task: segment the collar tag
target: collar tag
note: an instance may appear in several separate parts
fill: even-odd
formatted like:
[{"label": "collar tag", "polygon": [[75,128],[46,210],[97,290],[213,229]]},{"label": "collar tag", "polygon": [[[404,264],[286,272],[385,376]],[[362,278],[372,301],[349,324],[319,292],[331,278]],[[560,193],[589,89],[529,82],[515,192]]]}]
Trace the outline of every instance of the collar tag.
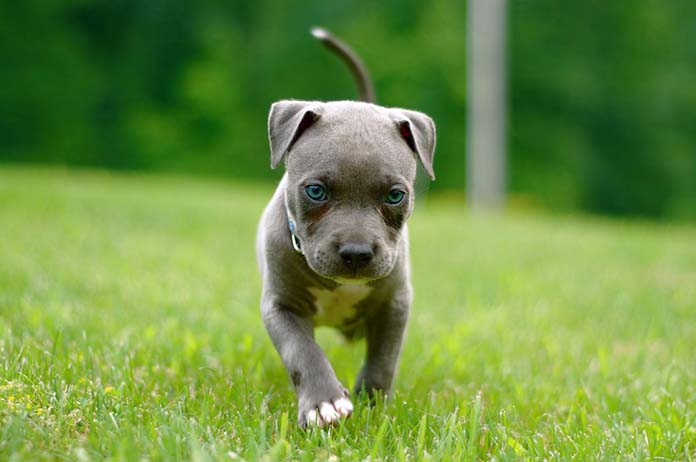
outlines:
[{"label": "collar tag", "polygon": [[286,193],[284,199],[288,224],[289,229],[291,236],[291,240],[294,250],[301,254],[305,254],[304,253],[301,247],[301,243],[299,238],[297,235],[297,229],[295,221],[292,216],[288,206],[287,197]]},{"label": "collar tag", "polygon": [[291,239],[293,247],[299,253],[303,254],[300,241],[296,233],[296,226],[294,220],[290,216],[288,212],[288,224],[290,231],[291,235]]}]

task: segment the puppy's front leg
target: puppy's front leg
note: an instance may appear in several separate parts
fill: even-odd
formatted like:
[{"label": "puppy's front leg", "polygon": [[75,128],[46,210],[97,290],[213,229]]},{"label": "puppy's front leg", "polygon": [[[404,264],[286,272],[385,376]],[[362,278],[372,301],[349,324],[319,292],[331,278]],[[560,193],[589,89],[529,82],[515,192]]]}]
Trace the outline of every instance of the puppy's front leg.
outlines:
[{"label": "puppy's front leg", "polygon": [[355,393],[366,392],[372,397],[377,393],[389,394],[396,371],[406,326],[409,314],[411,301],[410,291],[406,291],[401,297],[389,302],[366,321],[366,339],[367,343],[366,360],[360,372],[355,385]]},{"label": "puppy's front leg", "polygon": [[302,426],[331,424],[352,413],[353,405],[347,397],[349,392],[338,380],[332,367],[322,350],[314,340],[313,326],[310,319],[301,317],[274,302],[262,302],[262,311],[264,324],[282,360],[295,387],[298,398],[298,423]]}]

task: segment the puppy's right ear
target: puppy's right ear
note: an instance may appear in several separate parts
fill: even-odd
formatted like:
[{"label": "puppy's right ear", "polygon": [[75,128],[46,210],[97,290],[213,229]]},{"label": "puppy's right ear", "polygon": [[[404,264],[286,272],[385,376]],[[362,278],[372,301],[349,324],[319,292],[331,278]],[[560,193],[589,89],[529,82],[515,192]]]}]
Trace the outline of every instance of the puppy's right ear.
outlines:
[{"label": "puppy's right ear", "polygon": [[322,111],[322,104],[318,102],[284,100],[272,104],[269,115],[268,124],[268,129],[271,152],[271,167],[275,169],[302,134],[320,118]]}]

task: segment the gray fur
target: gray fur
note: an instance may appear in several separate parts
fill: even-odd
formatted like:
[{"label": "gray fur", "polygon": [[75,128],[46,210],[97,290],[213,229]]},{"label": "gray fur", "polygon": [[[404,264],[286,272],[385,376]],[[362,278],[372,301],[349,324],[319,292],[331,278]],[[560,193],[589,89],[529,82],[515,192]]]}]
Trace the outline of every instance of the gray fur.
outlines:
[{"label": "gray fur", "polygon": [[[412,299],[406,222],[414,206],[414,185],[418,160],[433,178],[432,162],[435,145],[435,127],[430,117],[415,111],[387,108],[364,102],[327,102],[281,101],[272,106],[268,122],[273,167],[285,160],[286,172],[261,219],[257,240],[257,257],[263,280],[261,308],[264,323],[297,390],[299,423],[305,426],[322,403],[332,403],[348,394],[314,337],[314,325],[326,319],[349,338],[366,337],[368,353],[353,390],[388,394],[391,389]],[[374,251],[368,262],[356,267],[348,265],[341,251],[351,245],[367,246]],[[321,204],[311,201],[304,192],[305,185],[320,180],[328,192],[328,200]],[[407,192],[399,205],[387,205],[384,198],[395,185]],[[287,213],[295,219],[302,254],[293,248]],[[350,308],[351,299],[355,303],[344,317],[335,317],[324,304],[331,302]]]}]

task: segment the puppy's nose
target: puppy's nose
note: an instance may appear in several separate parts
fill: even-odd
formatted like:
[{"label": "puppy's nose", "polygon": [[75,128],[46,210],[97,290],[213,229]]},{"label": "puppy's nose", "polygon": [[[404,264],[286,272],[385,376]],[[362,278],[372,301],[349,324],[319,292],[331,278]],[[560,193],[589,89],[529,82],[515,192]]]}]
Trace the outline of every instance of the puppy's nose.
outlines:
[{"label": "puppy's nose", "polygon": [[369,244],[348,242],[344,244],[339,248],[338,252],[347,268],[353,271],[356,271],[366,266],[370,262],[374,255],[373,247]]}]

